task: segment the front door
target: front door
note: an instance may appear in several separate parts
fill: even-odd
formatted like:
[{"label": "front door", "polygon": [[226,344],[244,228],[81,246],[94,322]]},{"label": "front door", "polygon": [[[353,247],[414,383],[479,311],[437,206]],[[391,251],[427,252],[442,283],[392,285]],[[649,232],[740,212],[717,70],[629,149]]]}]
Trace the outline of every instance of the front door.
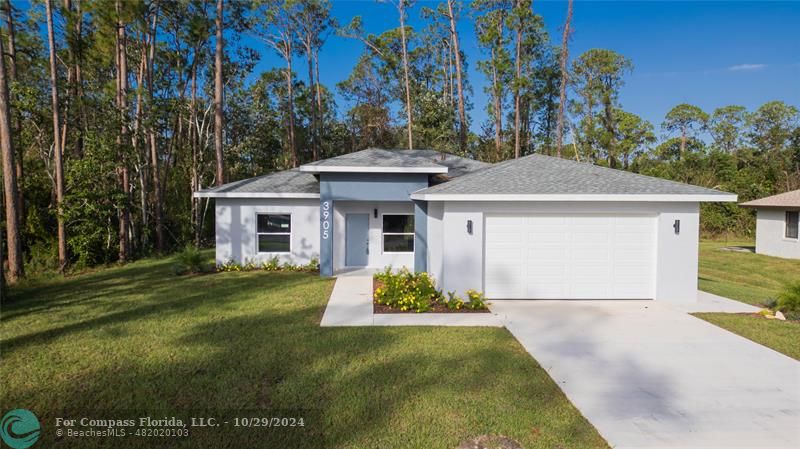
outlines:
[{"label": "front door", "polygon": [[346,214],[345,233],[345,266],[368,266],[368,242],[369,220],[369,214],[355,213],[357,214]]}]

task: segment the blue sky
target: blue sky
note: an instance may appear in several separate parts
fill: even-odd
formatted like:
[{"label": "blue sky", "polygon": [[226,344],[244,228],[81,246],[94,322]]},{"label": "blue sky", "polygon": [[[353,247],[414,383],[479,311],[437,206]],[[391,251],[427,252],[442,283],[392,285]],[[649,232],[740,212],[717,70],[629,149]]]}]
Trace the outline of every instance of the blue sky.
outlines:
[{"label": "blue sky", "polygon": [[[620,97],[623,108],[642,116],[658,127],[667,111],[674,105],[684,102],[695,104],[709,112],[718,106],[740,104],[752,109],[767,101],[778,99],[800,107],[800,2],[682,1],[575,1],[573,24],[574,32],[570,46],[571,58],[591,48],[610,48],[632,59],[635,69],[627,78]],[[362,43],[332,35],[320,55],[321,81],[331,88],[347,77],[362,50]],[[361,15],[366,31],[376,33],[398,26],[396,13],[391,5],[368,1],[333,0],[333,14],[341,24],[346,24],[356,15]],[[486,118],[485,107],[487,99],[483,91],[485,79],[476,69],[476,61],[485,57],[477,47],[472,21],[465,17],[459,24],[463,50],[469,63],[469,80],[473,87],[472,129],[476,131]],[[566,10],[566,1],[534,1],[534,10],[542,16],[553,41],[559,43]],[[255,73],[274,67],[283,67],[282,61],[268,49],[252,42],[263,55]],[[422,30],[423,22],[419,15],[422,6],[435,6],[438,2],[419,2],[409,12],[409,25]],[[298,76],[304,76],[306,68],[298,65]],[[347,105],[337,97],[340,107]]]}]

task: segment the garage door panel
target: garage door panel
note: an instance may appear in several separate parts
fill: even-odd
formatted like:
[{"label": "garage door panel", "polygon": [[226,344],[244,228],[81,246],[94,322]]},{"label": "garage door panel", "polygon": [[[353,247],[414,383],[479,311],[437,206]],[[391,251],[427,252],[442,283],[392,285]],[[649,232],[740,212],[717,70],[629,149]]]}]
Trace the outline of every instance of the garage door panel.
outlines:
[{"label": "garage door panel", "polygon": [[526,254],[528,263],[557,263],[561,261],[567,262],[563,253],[563,244],[562,246],[527,248],[521,250]]},{"label": "garage door panel", "polygon": [[610,241],[609,238],[609,231],[575,231],[571,236],[572,244],[578,247],[606,247]]},{"label": "garage door panel", "polygon": [[552,284],[544,283],[537,283],[533,285],[528,285],[524,293],[524,297],[535,298],[564,298],[568,293],[568,288],[562,283],[556,283]]},{"label": "garage door panel", "polygon": [[617,232],[615,235],[615,246],[618,248],[626,248],[649,247],[652,239],[652,233],[636,232]]},{"label": "garage door panel", "polygon": [[554,265],[550,266],[530,266],[524,267],[524,274],[528,282],[563,282],[567,280],[569,274],[565,266],[561,265]]},{"label": "garage door panel", "polygon": [[[528,247],[533,248],[540,248],[559,247],[564,245],[568,240],[570,236],[562,231],[555,232],[551,231],[544,231],[539,233],[533,232],[527,232],[526,234],[527,240],[529,244]],[[521,240],[517,240],[518,245]]]},{"label": "garage door panel", "polygon": [[612,293],[607,282],[594,282],[590,283],[582,282],[578,282],[570,287],[570,294],[569,299],[606,299],[610,297]]},{"label": "garage door panel", "polygon": [[652,298],[654,289],[655,243],[655,218],[651,216],[614,216],[576,215],[569,216],[492,216],[486,218],[485,239],[485,289],[488,297],[496,299],[530,298],[553,299],[605,299]]}]

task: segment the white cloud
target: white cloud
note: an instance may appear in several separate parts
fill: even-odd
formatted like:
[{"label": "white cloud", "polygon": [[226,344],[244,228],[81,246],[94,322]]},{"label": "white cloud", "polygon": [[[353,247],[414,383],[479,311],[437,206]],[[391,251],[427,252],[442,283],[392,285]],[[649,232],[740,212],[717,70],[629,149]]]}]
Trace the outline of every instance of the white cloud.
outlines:
[{"label": "white cloud", "polygon": [[766,68],[768,66],[765,64],[741,64],[728,67],[728,71],[747,71],[758,70]]}]

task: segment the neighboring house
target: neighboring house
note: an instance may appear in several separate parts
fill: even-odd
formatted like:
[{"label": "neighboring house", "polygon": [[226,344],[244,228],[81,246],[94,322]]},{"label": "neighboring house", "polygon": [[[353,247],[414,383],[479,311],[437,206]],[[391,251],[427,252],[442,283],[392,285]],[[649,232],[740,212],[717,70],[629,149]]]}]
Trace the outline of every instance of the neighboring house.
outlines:
[{"label": "neighboring house", "polygon": [[756,228],[756,253],[779,257],[800,259],[800,240],[798,236],[798,217],[800,213],[800,190],[792,191],[748,202],[740,204],[744,207],[755,208],[757,213]]},{"label": "neighboring house", "polygon": [[391,150],[370,149],[307,164],[296,168],[197,192],[195,196],[216,199],[216,263],[232,260],[262,262],[274,257],[300,265],[319,257],[321,275],[328,276],[353,267],[383,268],[388,265],[430,272],[444,290],[462,292],[470,288],[484,291],[489,299],[518,298],[595,299],[647,298],[672,301],[696,300],[700,201],[737,201],[734,194],[543,155],[532,155],[492,165],[428,150]]}]

